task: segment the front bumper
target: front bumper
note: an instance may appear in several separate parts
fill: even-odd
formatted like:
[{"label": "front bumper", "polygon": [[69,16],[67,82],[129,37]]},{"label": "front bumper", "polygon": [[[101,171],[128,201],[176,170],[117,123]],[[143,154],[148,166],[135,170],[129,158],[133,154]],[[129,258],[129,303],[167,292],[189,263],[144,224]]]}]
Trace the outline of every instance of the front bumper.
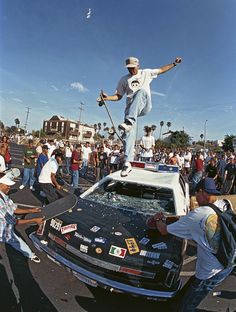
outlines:
[{"label": "front bumper", "polygon": [[158,300],[167,300],[174,297],[181,288],[181,281],[179,281],[177,289],[174,291],[159,291],[136,287],[105,278],[99,275],[89,271],[77,265],[63,257],[45,245],[41,243],[39,239],[34,234],[36,233],[31,233],[30,238],[38,250],[43,251],[47,254],[50,259],[60,265],[62,264],[74,274],[78,279],[87,284],[94,287],[98,286],[111,291],[111,292],[124,293],[129,294],[133,296],[141,296],[149,299]]}]

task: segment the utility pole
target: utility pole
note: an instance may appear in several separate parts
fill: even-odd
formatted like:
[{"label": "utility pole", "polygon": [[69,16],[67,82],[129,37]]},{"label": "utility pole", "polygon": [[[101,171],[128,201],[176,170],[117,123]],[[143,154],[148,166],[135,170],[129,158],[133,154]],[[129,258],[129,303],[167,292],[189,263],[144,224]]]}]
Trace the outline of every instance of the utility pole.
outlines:
[{"label": "utility pole", "polygon": [[25,133],[27,130],[27,128],[29,115],[31,108],[29,107],[25,107],[27,108],[26,115],[25,126],[24,124]]},{"label": "utility pole", "polygon": [[206,144],[206,124],[208,120],[205,120],[204,127],[204,152],[205,154]]},{"label": "utility pole", "polygon": [[84,111],[83,106],[86,105],[82,102],[80,102],[79,112],[80,110],[79,114],[78,129],[77,141],[79,141],[79,137],[80,131],[79,133],[81,121],[82,111]]}]

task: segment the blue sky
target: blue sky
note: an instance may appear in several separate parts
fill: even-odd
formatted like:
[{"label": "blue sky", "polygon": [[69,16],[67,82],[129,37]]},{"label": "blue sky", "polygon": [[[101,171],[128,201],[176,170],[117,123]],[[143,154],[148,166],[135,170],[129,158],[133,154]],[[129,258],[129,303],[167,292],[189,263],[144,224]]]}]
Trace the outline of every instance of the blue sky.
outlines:
[{"label": "blue sky", "polygon": [[[0,57],[0,96],[1,104],[0,119],[7,125],[13,125],[16,117],[24,126],[26,115],[26,107],[31,107],[28,123],[28,130],[41,128],[43,120],[57,114],[77,121],[79,117],[79,105],[81,101],[85,104],[81,121],[90,124],[109,121],[104,109],[97,106],[96,99],[101,88],[109,94],[113,94],[119,80],[127,71],[124,67],[124,60],[129,56],[139,57],[142,68],[157,68],[174,61],[176,56],[183,57],[183,64],[153,80],[151,87],[153,108],[150,114],[139,119],[139,132],[141,136],[144,125],[159,125],[161,120],[172,123],[171,130],[184,130],[197,141],[204,130],[204,124],[207,119],[207,139],[223,139],[225,134],[236,134],[236,82],[236,38],[235,34],[236,24],[235,14],[236,8],[236,0],[107,0],[43,0],[39,1],[25,0],[0,0],[0,34],[1,38]],[[125,102],[125,97],[119,102],[108,102],[116,124],[122,121]],[[159,126],[155,134],[158,138]]]}]

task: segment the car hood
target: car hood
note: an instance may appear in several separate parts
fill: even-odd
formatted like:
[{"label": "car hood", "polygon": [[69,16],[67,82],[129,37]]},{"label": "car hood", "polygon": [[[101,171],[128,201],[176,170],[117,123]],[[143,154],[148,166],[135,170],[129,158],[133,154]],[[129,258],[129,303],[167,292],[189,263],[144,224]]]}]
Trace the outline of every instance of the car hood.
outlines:
[{"label": "car hood", "polygon": [[[140,267],[145,268],[149,268],[155,265],[155,271],[158,268],[164,270],[181,265],[182,261],[183,240],[171,235],[161,236],[157,230],[149,230],[146,225],[146,217],[140,214],[130,211],[119,209],[101,204],[92,202],[81,198],[72,212],[68,212],[48,221],[47,228],[51,236],[58,237],[74,248],[87,255],[107,262],[117,263],[119,265],[125,265],[134,268]],[[55,226],[55,222],[60,225]]]}]

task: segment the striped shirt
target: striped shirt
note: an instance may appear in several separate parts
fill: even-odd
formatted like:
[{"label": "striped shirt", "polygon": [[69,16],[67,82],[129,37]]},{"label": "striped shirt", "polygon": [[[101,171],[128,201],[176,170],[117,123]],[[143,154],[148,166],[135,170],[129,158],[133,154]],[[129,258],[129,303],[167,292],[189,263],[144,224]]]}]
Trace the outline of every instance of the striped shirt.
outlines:
[{"label": "striped shirt", "polygon": [[14,216],[14,212],[17,207],[9,197],[2,192],[0,190],[0,242],[6,242],[13,238],[12,237],[14,233],[14,226],[16,223],[16,219]]}]

